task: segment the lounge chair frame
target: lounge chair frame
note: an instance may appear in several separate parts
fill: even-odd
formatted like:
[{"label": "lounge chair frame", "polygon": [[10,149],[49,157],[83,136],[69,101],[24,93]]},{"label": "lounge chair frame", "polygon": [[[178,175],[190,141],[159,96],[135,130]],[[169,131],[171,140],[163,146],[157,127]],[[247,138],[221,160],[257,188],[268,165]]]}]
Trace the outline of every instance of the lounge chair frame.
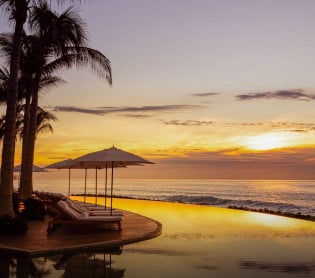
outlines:
[{"label": "lounge chair frame", "polygon": [[63,201],[62,200],[57,203],[53,202],[49,202],[49,205],[54,207],[55,210],[59,212],[53,219],[48,222],[47,233],[50,234],[58,229],[61,225],[77,225],[88,228],[105,227],[110,227],[115,224],[119,233],[122,229],[121,224],[122,216],[107,215],[97,216],[88,216],[84,218],[80,218],[76,217],[77,212],[76,212]]}]

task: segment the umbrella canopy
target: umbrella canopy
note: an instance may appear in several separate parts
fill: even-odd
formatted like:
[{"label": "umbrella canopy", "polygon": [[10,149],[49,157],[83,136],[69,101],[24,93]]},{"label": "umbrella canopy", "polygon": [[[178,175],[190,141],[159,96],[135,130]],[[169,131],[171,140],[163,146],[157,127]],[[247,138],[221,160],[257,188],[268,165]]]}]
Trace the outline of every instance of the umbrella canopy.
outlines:
[{"label": "umbrella canopy", "polygon": [[[113,146],[113,147],[99,151],[93,152],[82,156],[78,158],[72,162],[77,163],[83,167],[104,167],[106,170],[106,182],[107,180],[107,167],[111,167],[111,213],[112,211],[113,184],[114,170],[115,167],[124,167],[134,165],[155,164],[141,157],[129,152],[124,151]],[[105,189],[105,209],[106,207],[106,187]]]},{"label": "umbrella canopy", "polygon": [[64,160],[63,160],[59,162],[54,163],[46,166],[45,168],[50,169],[65,169],[74,168],[75,166],[75,162],[74,164],[72,159],[66,159]]},{"label": "umbrella canopy", "polygon": [[129,152],[124,151],[113,146],[112,148],[102,150],[87,154],[80,157],[72,161],[78,163],[82,166],[94,166],[103,167],[107,165],[116,167],[123,166],[143,164],[153,164],[153,163],[141,157],[136,155]]},{"label": "umbrella canopy", "polygon": [[[84,193],[84,202],[85,204],[87,185],[87,169],[96,169],[96,181],[97,179],[97,170],[100,169],[105,168],[101,166],[96,166],[91,164],[89,165],[84,165],[72,159],[66,159],[59,162],[54,163],[47,166],[44,168],[51,169],[68,169],[68,196],[70,196],[71,180],[71,169],[85,169],[85,174]],[[96,194],[97,192],[97,184],[96,186]]]},{"label": "umbrella canopy", "polygon": [[[83,167],[73,161],[73,159],[66,159],[59,162],[54,163],[46,166],[45,168],[50,169],[68,169],[68,196],[70,196],[71,180],[71,169],[88,169],[85,167]],[[85,194],[86,192],[86,178],[87,174],[85,174]]]}]

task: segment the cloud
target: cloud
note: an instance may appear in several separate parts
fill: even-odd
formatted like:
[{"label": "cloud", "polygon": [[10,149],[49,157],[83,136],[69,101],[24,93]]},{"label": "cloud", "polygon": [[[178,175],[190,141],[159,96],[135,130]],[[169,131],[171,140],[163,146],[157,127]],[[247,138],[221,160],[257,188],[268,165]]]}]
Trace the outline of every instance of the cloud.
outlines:
[{"label": "cloud", "polygon": [[[46,107],[58,112],[68,112],[81,113],[97,115],[116,114],[121,114],[122,116],[143,118],[149,115],[141,114],[138,113],[162,112],[185,111],[189,110],[205,108],[201,105],[160,105],[158,106],[150,106],[128,107],[106,107],[86,108],[71,106],[64,106]],[[138,114],[132,114],[137,112]]]},{"label": "cloud", "polygon": [[249,127],[247,128],[256,127],[260,127],[271,130],[276,129],[286,132],[293,132],[304,133],[308,132],[315,131],[315,123],[309,123],[287,122],[218,122],[210,121],[202,120],[204,121],[196,120],[171,120],[167,121],[163,120],[159,120],[165,125],[182,126],[202,126],[206,125],[219,126],[224,128],[239,127]]},{"label": "cloud", "polygon": [[145,154],[150,160],[157,163],[146,167],[145,172],[143,167],[133,167],[127,168],[119,173],[119,178],[153,178],[202,179],[280,179],[311,180],[315,179],[315,174],[314,170],[315,164],[315,146],[306,148],[290,148],[266,151],[249,152],[243,149],[234,148],[217,151],[208,150],[202,146],[190,147],[186,147],[179,143],[178,146],[164,148],[154,151],[155,155],[151,151]]},{"label": "cloud", "polygon": [[166,125],[184,126],[196,126],[211,125],[215,123],[211,121],[207,121],[189,120],[182,121],[178,120],[172,120],[170,121],[161,121]]},{"label": "cloud", "polygon": [[152,117],[152,115],[144,114],[135,114],[128,113],[124,114],[121,114],[121,116],[130,118],[134,118],[141,119],[141,118],[143,119]]},{"label": "cloud", "polygon": [[207,93],[196,93],[191,95],[194,97],[207,97],[212,96],[219,95],[219,93],[213,92],[209,92]]},{"label": "cloud", "polygon": [[195,150],[192,151],[178,148],[177,150],[173,150],[173,153],[178,155],[174,155],[167,157],[161,157],[156,159],[157,163],[183,165],[200,165],[212,167],[221,166],[228,167],[232,165],[237,168],[246,167],[243,169],[254,167],[259,169],[259,166],[266,167],[286,167],[290,166],[295,167],[309,167],[313,168],[315,164],[315,148],[299,149],[291,148],[260,152],[254,153],[256,152],[247,153],[249,152],[243,152],[243,149],[234,148],[217,151]]},{"label": "cloud", "polygon": [[264,99],[284,99],[291,100],[308,101],[315,100],[315,95],[311,94],[305,93],[305,91],[301,89],[295,89],[291,90],[283,90],[267,92],[253,93],[237,95],[236,98],[241,101],[243,100]]},{"label": "cloud", "polygon": [[100,115],[104,114],[102,110],[94,109],[85,108],[70,106],[56,106],[52,108],[53,111],[58,112],[68,112],[83,113],[87,114]]},{"label": "cloud", "polygon": [[61,156],[50,156],[52,157],[47,157],[47,159],[52,160],[63,160],[68,158],[69,157]]},{"label": "cloud", "polygon": [[251,127],[255,127],[259,126],[260,127],[264,127],[270,129],[280,129],[281,131],[290,132],[306,132],[315,131],[315,124],[311,123],[307,123],[289,122],[241,122],[239,123],[235,122],[232,122],[228,123],[221,123],[226,127],[236,126]]},{"label": "cloud", "polygon": [[192,151],[178,148],[172,151],[173,155],[168,157],[155,158],[156,166],[160,175],[175,178],[202,178],[229,179],[298,179],[314,179],[315,153],[315,148],[301,149],[291,148],[274,151],[268,151],[252,153],[245,152],[241,149],[229,149],[218,151]]}]

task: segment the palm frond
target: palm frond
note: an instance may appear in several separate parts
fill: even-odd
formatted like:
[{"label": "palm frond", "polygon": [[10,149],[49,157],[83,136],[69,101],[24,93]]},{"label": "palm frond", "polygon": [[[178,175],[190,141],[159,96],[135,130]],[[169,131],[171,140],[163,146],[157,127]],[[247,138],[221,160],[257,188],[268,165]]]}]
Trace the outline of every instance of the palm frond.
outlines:
[{"label": "palm frond", "polygon": [[38,134],[42,133],[40,134],[51,132],[49,133],[53,133],[53,130],[54,132],[52,125],[48,123],[45,123],[38,127],[36,133]]},{"label": "palm frond", "polygon": [[8,68],[6,67],[0,67],[0,83],[1,81],[0,85],[3,81],[4,82],[6,83],[9,79],[10,74]]},{"label": "palm frond", "polygon": [[5,64],[9,65],[11,57],[13,42],[13,34],[11,33],[1,33],[0,36],[0,57],[4,60]]},{"label": "palm frond", "polygon": [[77,68],[83,67],[88,65],[99,77],[104,78],[112,85],[112,75],[110,62],[108,58],[103,54],[99,51],[91,48],[85,47],[76,48],[74,47],[67,47],[67,53],[59,57],[55,60],[44,66],[44,73],[50,74],[59,70],[66,68],[70,68],[74,66],[79,67]]},{"label": "palm frond", "polygon": [[0,0],[0,8],[1,8],[9,15],[9,19],[12,19],[14,17],[15,11],[15,1],[13,0]]},{"label": "palm frond", "polygon": [[66,81],[61,78],[57,76],[55,76],[43,74],[43,75],[40,82],[39,86],[39,90],[41,91],[45,90],[49,90],[51,88],[56,87],[63,84],[67,83]]},{"label": "palm frond", "polygon": [[86,44],[87,38],[86,25],[76,10],[72,6],[67,9],[59,15],[58,13],[51,11],[49,6],[45,1],[38,6],[32,7],[32,12],[30,18],[30,28],[37,36],[41,38],[42,44],[50,53],[52,48],[54,53],[64,53],[66,46],[72,46],[79,47]]},{"label": "palm frond", "polygon": [[84,66],[88,64],[91,68],[99,77],[104,78],[110,83],[108,84],[112,84],[112,75],[110,62],[108,58],[103,54],[99,51],[91,48],[85,47],[80,47],[76,63],[77,66],[80,67]]},{"label": "palm frond", "polygon": [[7,100],[8,83],[9,79],[9,73],[8,69],[4,67],[0,67],[0,104],[5,104]]},{"label": "palm frond", "polygon": [[42,133],[53,132],[53,128],[51,124],[48,122],[52,121],[56,121],[58,120],[56,116],[53,113],[46,111],[40,107],[38,107],[37,114],[37,130],[36,132],[37,134]]}]

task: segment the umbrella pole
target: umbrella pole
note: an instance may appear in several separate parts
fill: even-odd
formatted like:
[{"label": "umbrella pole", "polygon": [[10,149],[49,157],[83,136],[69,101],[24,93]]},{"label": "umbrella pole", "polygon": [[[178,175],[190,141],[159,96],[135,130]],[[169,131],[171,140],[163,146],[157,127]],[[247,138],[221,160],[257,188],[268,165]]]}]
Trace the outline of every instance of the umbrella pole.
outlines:
[{"label": "umbrella pole", "polygon": [[84,203],[86,203],[86,197],[87,183],[87,168],[85,168],[85,180],[84,195]]},{"label": "umbrella pole", "polygon": [[68,176],[68,197],[70,197],[70,184],[71,174],[71,170],[69,167]]},{"label": "umbrella pole", "polygon": [[95,206],[97,206],[97,199],[98,190],[97,186],[98,188],[97,179],[97,167],[96,165],[95,172],[96,170],[95,175]]},{"label": "umbrella pole", "polygon": [[108,169],[107,164],[106,162],[105,173],[105,188],[104,203],[104,208],[106,211],[107,205],[107,187],[108,173]]},{"label": "umbrella pole", "polygon": [[112,206],[113,192],[113,181],[114,167],[114,162],[112,162],[112,167],[111,182],[111,210],[110,215],[112,215]]}]

